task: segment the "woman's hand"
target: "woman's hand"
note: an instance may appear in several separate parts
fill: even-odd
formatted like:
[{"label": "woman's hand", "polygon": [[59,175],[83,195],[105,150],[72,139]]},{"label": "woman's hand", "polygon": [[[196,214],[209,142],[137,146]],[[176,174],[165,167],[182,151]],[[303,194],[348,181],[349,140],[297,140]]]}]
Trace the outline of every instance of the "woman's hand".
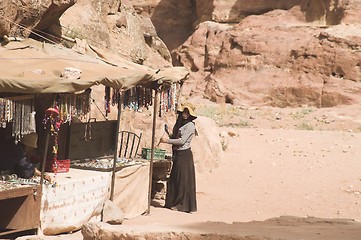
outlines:
[{"label": "woman's hand", "polygon": [[166,136],[162,136],[160,140],[161,143],[167,143],[168,142],[168,138]]},{"label": "woman's hand", "polygon": [[44,174],[44,179],[51,183],[53,183],[53,179],[50,175],[46,174]]},{"label": "woman's hand", "polygon": [[41,176],[41,172],[35,167],[34,170],[34,176]]}]

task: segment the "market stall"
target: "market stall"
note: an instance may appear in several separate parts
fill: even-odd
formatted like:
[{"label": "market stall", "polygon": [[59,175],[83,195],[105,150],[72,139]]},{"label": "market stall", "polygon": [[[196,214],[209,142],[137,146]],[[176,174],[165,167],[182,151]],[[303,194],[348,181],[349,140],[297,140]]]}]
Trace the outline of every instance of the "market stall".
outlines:
[{"label": "market stall", "polygon": [[[38,42],[29,39],[23,42],[10,42],[0,47],[0,96],[4,101],[24,95],[45,96],[57,100],[61,94],[64,100],[66,94],[72,95],[86,93],[90,88],[101,84],[109,88],[123,92],[137,85],[146,85],[146,88],[159,90],[158,86],[170,84],[177,81],[183,80],[189,75],[185,68],[170,68],[156,71],[147,67],[135,64],[105,53],[94,57],[55,45]],[[97,215],[97,210],[105,198],[117,196],[126,188],[131,188],[127,185],[118,184],[115,180],[124,178],[122,171],[116,171],[117,153],[117,144],[114,144],[112,171],[92,173],[90,178],[81,174],[81,170],[72,169],[68,172],[71,176],[57,173],[57,187],[50,184],[44,189],[43,177],[40,181],[21,183],[20,181],[17,187],[0,189],[0,206],[13,211],[4,211],[7,220],[0,221],[0,235],[31,229],[35,231],[41,226],[42,229],[50,229],[49,232],[56,233],[64,232],[81,226],[80,221],[69,226],[54,227],[51,222],[47,222],[48,216],[53,216],[53,222],[59,221],[61,216],[52,211],[58,207],[70,207],[72,203],[60,198],[70,192],[74,193],[73,186],[85,191],[81,195],[85,200],[89,193],[94,197],[95,201],[84,201],[83,203],[76,198],[72,199],[74,206],[87,202],[93,205],[83,207],[84,222]],[[42,127],[37,125],[37,130],[41,129],[38,142],[43,150],[42,177],[45,170],[45,162],[49,157],[49,148],[57,147],[54,155],[54,148],[50,154],[59,159],[68,159],[69,144],[59,145],[58,139],[54,140],[54,134],[61,134],[56,130],[63,123],[73,124],[73,113],[69,107],[72,103],[53,101],[58,105],[46,106],[57,109],[57,115],[47,114],[39,113],[38,117],[49,120]],[[89,189],[76,183],[88,181],[95,181],[99,178],[104,180],[102,186],[88,185]],[[152,172],[151,160],[148,166],[144,163],[140,172]],[[16,118],[10,119],[3,117],[0,122],[6,125],[14,122]],[[18,205],[13,203],[20,201],[23,203]],[[63,147],[63,156],[58,156],[61,152]],[[118,134],[114,140],[118,143]],[[158,106],[154,106],[154,114]],[[151,95],[154,100],[157,95]],[[33,214],[28,214],[30,208]],[[40,200],[43,195],[42,205]],[[76,209],[74,214],[79,214]],[[0,186],[6,186],[0,182]],[[42,218],[39,217],[42,210]],[[118,105],[120,111],[120,101]],[[117,126],[119,130],[119,121]],[[154,134],[152,141],[154,143]],[[81,108],[85,106],[77,106]]]}]

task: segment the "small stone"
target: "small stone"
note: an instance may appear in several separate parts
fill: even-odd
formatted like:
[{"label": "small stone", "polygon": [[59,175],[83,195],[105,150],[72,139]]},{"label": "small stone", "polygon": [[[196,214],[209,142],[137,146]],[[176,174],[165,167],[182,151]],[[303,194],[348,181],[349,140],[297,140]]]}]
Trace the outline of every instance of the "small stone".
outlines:
[{"label": "small stone", "polygon": [[76,68],[70,67],[66,67],[63,72],[62,75],[63,78],[68,79],[79,79],[81,78],[82,70]]}]

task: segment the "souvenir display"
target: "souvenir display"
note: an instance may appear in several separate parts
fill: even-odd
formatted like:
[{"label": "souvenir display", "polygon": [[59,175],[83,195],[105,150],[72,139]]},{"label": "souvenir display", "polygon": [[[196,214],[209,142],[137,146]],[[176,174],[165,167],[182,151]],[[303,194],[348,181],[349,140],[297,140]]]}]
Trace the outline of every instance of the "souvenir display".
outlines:
[{"label": "souvenir display", "polygon": [[105,100],[104,98],[105,102],[104,100],[105,104],[105,116],[107,117],[110,112],[110,104],[111,88],[107,86],[105,88]]},{"label": "souvenir display", "polygon": [[[40,177],[35,177],[28,179],[23,178],[19,178],[16,174],[0,174],[0,192],[9,190],[18,189],[18,188],[32,186],[41,184],[40,183]],[[44,184],[47,185],[51,185],[51,183],[45,179],[44,180]]]},{"label": "souvenir display", "polygon": [[90,100],[90,91],[86,91],[80,94],[57,94],[54,100],[53,107],[58,109],[59,113],[59,120],[63,123],[71,123],[71,121],[75,118],[79,119],[83,119],[85,118],[87,114],[89,114],[91,110],[90,105],[91,107]]},{"label": "souvenir display", "polygon": [[45,115],[43,121],[44,128],[48,126],[50,127],[49,131],[50,131],[53,141],[52,152],[53,156],[51,160],[49,160],[53,166],[50,166],[49,169],[54,169],[53,172],[58,172],[59,163],[58,156],[58,136],[61,125],[65,123],[71,123],[72,119],[75,118],[81,119],[85,118],[86,114],[90,113],[90,91],[86,91],[80,94],[57,94],[51,107],[46,110]]},{"label": "souvenir display", "polygon": [[37,132],[36,131],[35,117],[34,104],[34,100],[32,99],[29,99],[25,100],[15,100],[15,107],[13,113],[14,113],[13,120],[12,136],[14,136],[16,141],[19,141],[23,135],[24,135]]},{"label": "souvenir display", "polygon": [[8,122],[12,122],[12,135],[15,139],[15,141],[19,141],[22,137],[24,135],[36,132],[35,111],[34,103],[34,99],[21,99],[17,100],[11,99],[6,99],[0,98],[0,127],[5,128]]},{"label": "souvenir display", "polygon": [[[10,99],[0,98],[0,127],[6,128],[7,123],[12,122],[12,135],[15,139],[15,141],[19,141],[22,137],[24,135],[36,132],[35,109],[35,99],[33,97],[25,99]],[[85,91],[84,93],[78,94],[57,94],[54,100],[53,107],[56,108],[59,113],[59,122],[64,123],[71,122],[73,118],[83,119],[90,111],[90,91]]]},{"label": "souvenir display", "polygon": [[148,107],[152,105],[152,90],[141,86],[136,86],[136,87],[129,89],[125,91],[120,94],[120,99],[124,109],[127,108],[137,111],[141,108],[145,107],[146,108],[150,108]]},{"label": "souvenir display", "polygon": [[[72,161],[71,164],[71,168],[75,168],[100,171],[112,171],[113,169],[113,164],[114,160],[113,157],[105,157],[101,158],[93,159],[88,159],[76,161]],[[116,171],[118,171],[123,168],[129,166],[131,166],[142,163],[139,160],[122,158],[118,158],[116,162]]]},{"label": "souvenir display", "polygon": [[13,117],[13,113],[15,106],[14,101],[7,99],[0,98],[0,127],[5,128],[7,123],[12,121],[14,116]]},{"label": "souvenir display", "polygon": [[161,115],[171,111],[176,111],[177,97],[176,99],[177,93],[177,84],[172,84],[171,87],[162,90],[159,95],[160,107],[159,113],[160,117]]},{"label": "souvenir display", "polygon": [[[127,108],[137,111],[142,108],[148,108],[153,105],[153,90],[142,86],[137,86],[122,92],[116,89],[106,89],[105,96],[105,108],[106,112],[109,111],[110,100],[113,106],[118,102],[118,97],[120,97],[120,101],[124,109]],[[160,101],[160,114],[167,112],[176,110],[177,98],[176,100],[177,90],[177,84],[173,84],[169,87],[160,90],[159,98],[158,101]]]}]

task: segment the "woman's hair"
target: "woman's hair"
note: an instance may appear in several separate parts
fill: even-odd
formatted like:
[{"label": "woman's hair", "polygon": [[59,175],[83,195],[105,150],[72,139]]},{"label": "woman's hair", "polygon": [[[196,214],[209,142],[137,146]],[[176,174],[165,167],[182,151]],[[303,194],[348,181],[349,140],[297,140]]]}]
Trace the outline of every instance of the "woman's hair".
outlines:
[{"label": "woman's hair", "polygon": [[176,123],[175,124],[172,130],[172,138],[175,138],[176,137],[180,127],[181,127],[182,117],[182,112],[178,112],[177,115]]},{"label": "woman's hair", "polygon": [[[180,128],[189,122],[191,122],[196,118],[190,115],[189,116],[187,119],[183,119],[182,112],[178,112],[177,117],[177,119],[172,131],[172,138],[176,138],[177,136],[177,134]],[[198,134],[196,129],[196,131],[196,137]]]}]

